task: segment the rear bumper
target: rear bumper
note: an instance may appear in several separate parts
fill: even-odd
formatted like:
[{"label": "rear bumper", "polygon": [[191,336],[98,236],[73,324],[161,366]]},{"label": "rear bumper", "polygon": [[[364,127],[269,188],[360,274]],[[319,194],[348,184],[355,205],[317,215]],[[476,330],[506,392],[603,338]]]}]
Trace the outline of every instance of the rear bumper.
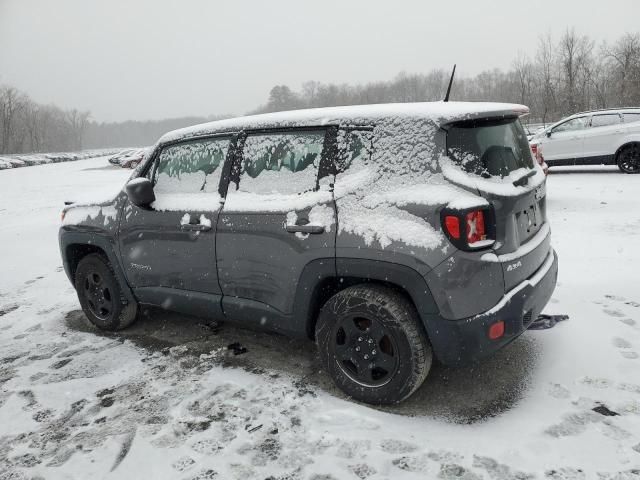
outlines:
[{"label": "rear bumper", "polygon": [[[432,325],[430,339],[437,358],[446,365],[461,365],[470,363],[490,355],[506,345],[523,333],[542,311],[551,297],[556,285],[558,268],[558,259],[556,253],[551,249],[542,266],[530,277],[504,295],[497,305],[485,312],[462,320],[430,319]],[[505,322],[505,335],[497,340],[489,340],[488,335],[489,326],[500,320]]]}]

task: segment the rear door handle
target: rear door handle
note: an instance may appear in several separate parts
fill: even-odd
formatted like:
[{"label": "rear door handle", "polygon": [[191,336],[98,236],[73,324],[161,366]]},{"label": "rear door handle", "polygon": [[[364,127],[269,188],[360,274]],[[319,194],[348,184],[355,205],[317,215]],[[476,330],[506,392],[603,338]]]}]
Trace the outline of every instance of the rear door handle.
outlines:
[{"label": "rear door handle", "polygon": [[182,224],[181,226],[181,230],[186,231],[207,231],[211,230],[212,226],[198,223],[196,224],[186,223],[188,224]]},{"label": "rear door handle", "polygon": [[319,225],[286,225],[286,231],[290,233],[298,233],[317,234],[324,233],[326,227]]}]

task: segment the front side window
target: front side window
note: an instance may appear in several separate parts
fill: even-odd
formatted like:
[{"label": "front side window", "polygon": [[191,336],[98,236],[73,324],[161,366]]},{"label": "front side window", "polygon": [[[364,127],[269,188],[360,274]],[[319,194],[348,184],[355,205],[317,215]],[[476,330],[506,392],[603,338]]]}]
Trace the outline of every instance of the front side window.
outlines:
[{"label": "front side window", "polygon": [[591,120],[591,128],[606,126],[614,125],[620,123],[620,116],[617,114],[604,114],[600,115],[594,115]]},{"label": "front side window", "polygon": [[553,128],[552,132],[556,133],[581,130],[586,128],[587,123],[585,117],[578,117],[580,118],[575,118],[561,124]]},{"label": "front side window", "polygon": [[524,129],[517,118],[464,121],[454,123],[448,128],[447,143],[448,156],[455,162],[462,166],[467,172],[487,177],[497,176],[502,177],[508,176],[510,172],[522,168],[533,169],[533,159]]},{"label": "front side window", "polygon": [[214,139],[202,139],[178,144],[166,147],[161,151],[154,174],[154,190],[157,196],[178,193],[182,194],[217,193],[223,164],[229,148],[230,140],[226,138],[216,138]]},{"label": "front side window", "polygon": [[318,173],[324,143],[325,131],[294,131],[263,134],[251,134],[247,136],[244,145],[237,192],[263,195],[278,194],[290,195],[303,193],[316,190]]}]

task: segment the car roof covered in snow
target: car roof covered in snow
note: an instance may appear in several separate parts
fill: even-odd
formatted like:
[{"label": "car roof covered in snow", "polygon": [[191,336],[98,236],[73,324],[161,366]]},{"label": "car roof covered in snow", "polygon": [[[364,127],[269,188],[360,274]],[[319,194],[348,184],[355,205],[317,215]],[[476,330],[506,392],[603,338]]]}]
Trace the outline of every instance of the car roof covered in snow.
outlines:
[{"label": "car roof covered in snow", "polygon": [[159,143],[165,143],[200,136],[224,132],[253,129],[333,125],[365,125],[375,123],[376,119],[389,118],[408,119],[413,118],[430,120],[437,126],[459,120],[510,115],[526,115],[529,111],[528,107],[518,104],[471,102],[421,102],[412,103],[379,104],[320,108],[297,110],[238,117],[201,124],[172,131],[162,136]]}]

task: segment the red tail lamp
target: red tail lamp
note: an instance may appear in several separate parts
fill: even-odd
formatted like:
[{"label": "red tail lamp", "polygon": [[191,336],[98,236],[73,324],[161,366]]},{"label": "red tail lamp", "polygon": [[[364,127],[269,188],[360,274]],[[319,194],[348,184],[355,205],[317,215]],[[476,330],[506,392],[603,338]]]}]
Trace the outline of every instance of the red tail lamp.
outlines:
[{"label": "red tail lamp", "polygon": [[445,218],[445,224],[446,230],[450,236],[456,239],[460,239],[460,222],[458,216],[448,215]]},{"label": "red tail lamp", "polygon": [[504,321],[499,321],[494,323],[489,327],[488,334],[489,339],[494,340],[496,340],[500,338],[504,335],[505,331],[505,326]]}]

